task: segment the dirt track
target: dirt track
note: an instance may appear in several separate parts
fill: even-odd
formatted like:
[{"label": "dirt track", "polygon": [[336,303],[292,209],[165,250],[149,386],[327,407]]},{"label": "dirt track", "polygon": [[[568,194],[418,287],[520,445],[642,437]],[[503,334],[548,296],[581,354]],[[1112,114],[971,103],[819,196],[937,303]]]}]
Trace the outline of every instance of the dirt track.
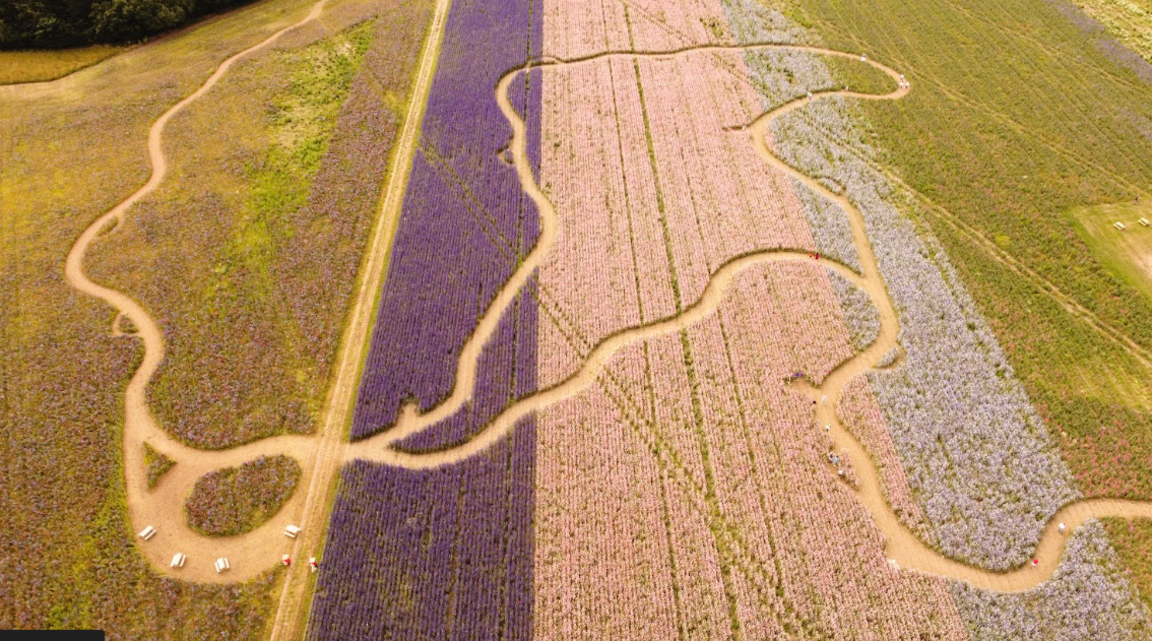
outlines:
[{"label": "dirt track", "polygon": [[[816,401],[826,394],[831,402],[814,404],[814,425],[831,425],[830,434],[837,449],[849,453],[859,478],[858,496],[885,537],[885,555],[901,567],[959,580],[1000,592],[1023,592],[1050,578],[1058,566],[1068,536],[1087,519],[1109,516],[1152,518],[1152,503],[1099,499],[1075,502],[1058,511],[1044,530],[1034,555],[1041,562],[1009,572],[993,572],[960,563],[932,550],[903,525],[887,503],[871,456],[843,426],[835,410],[846,383],[877,368],[889,351],[897,346],[899,320],[885,286],[861,213],[847,197],[832,192],[820,182],[782,161],[765,143],[765,133],[773,120],[816,99],[838,96],[864,100],[896,100],[907,94],[911,86],[901,84],[899,72],[871,60],[863,62],[887,74],[899,86],[893,93],[877,95],[845,91],[829,91],[790,101],[758,117],[746,127],[758,154],[767,164],[796,178],[817,193],[839,205],[846,212],[863,272],[859,274],[839,263],[823,260],[820,264],[843,275],[865,291],[880,312],[881,330],[872,344],[835,368],[818,387],[805,380],[796,386]],[[806,252],[790,250],[755,251],[728,261],[712,274],[700,298],[678,315],[617,332],[595,346],[575,373],[560,383],[522,399],[507,408],[473,439],[453,449],[426,454],[411,454],[392,449],[394,443],[431,426],[458,411],[473,393],[479,354],[495,330],[499,317],[541,262],[555,238],[559,226],[557,213],[537,184],[527,158],[525,123],[509,102],[507,88],[523,69],[506,74],[497,87],[497,102],[514,131],[510,148],[523,189],[533,198],[541,214],[541,231],[538,243],[488,309],[462,351],[452,394],[439,405],[420,415],[408,406],[393,429],[348,447],[348,456],[410,468],[427,468],[453,463],[483,451],[507,435],[519,420],[540,409],[576,395],[593,384],[609,359],[619,350],[638,341],[679,331],[713,313],[744,268],[767,262],[792,261],[813,264]],[[739,46],[702,46],[671,52],[608,52],[576,60],[549,60],[532,63],[525,68],[583,64],[615,57],[643,57],[666,58],[694,53],[774,48],[796,50],[860,60],[858,55],[810,47],[768,44]],[[1057,531],[1058,522],[1067,525],[1064,534]]]},{"label": "dirt track", "polygon": [[[201,87],[160,116],[149,130],[148,149],[153,172],[145,185],[93,223],[81,234],[66,259],[67,281],[80,292],[101,299],[118,310],[117,332],[121,316],[133,322],[145,356],[126,389],[123,449],[128,502],[135,531],[152,524],[159,534],[139,547],[157,571],[175,578],[214,582],[234,582],[251,577],[275,565],[284,552],[313,552],[321,542],[334,471],[345,461],[358,458],[413,468],[433,467],[465,459],[503,438],[521,417],[579,393],[593,383],[609,359],[622,348],[637,341],[677,331],[713,313],[739,274],[747,267],[767,262],[796,261],[812,264],[805,251],[759,250],[730,260],[712,275],[701,297],[676,316],[615,333],[597,345],[570,378],[513,404],[472,440],[452,450],[423,455],[406,454],[391,448],[397,440],[431,426],[458,410],[472,394],[481,350],[494,333],[500,317],[542,261],[556,238],[557,213],[535,181],[528,162],[525,123],[510,104],[506,88],[527,68],[590,64],[612,57],[678,57],[695,53],[774,48],[805,51],[860,60],[858,55],[809,47],[773,44],[694,47],[676,51],[603,53],[578,60],[538,60],[505,75],[496,89],[496,101],[514,130],[510,150],[523,188],[540,208],[541,232],[537,245],[491,303],[462,351],[451,396],[423,415],[407,407],[395,427],[372,438],[348,445],[343,433],[355,388],[359,360],[391,240],[390,220],[398,213],[410,156],[415,147],[419,117],[434,65],[433,45],[443,24],[449,0],[439,0],[398,155],[351,322],[343,344],[336,378],[320,432],[314,436],[279,436],[224,451],[201,451],[176,442],[156,422],[146,402],[146,388],[164,357],[163,333],[143,307],[127,295],[90,281],[83,272],[83,255],[109,220],[117,220],[162,182],[168,167],[161,140],[169,118],[206,93],[237,60],[268,46],[286,32],[319,17],[327,0],[319,0],[304,20],[225,60]],[[860,481],[857,494],[886,538],[885,554],[901,566],[958,579],[999,591],[1024,591],[1049,578],[1056,569],[1068,534],[1088,518],[1107,516],[1152,518],[1152,504],[1128,501],[1094,500],[1077,502],[1060,510],[1044,530],[1037,552],[1041,565],[998,574],[958,563],[932,550],[902,526],[886,502],[871,457],[843,426],[834,411],[845,383],[873,369],[896,344],[898,320],[877,265],[860,211],[847,199],[785,163],[765,145],[765,132],[772,120],[812,101],[835,95],[866,100],[895,100],[908,93],[907,86],[882,96],[836,90],[790,101],[766,113],[748,125],[751,142],[766,163],[793,176],[846,211],[863,270],[860,274],[831,261],[820,261],[864,289],[881,313],[881,330],[875,342],[834,369],[820,386],[800,386],[815,399],[825,394],[834,402],[815,405],[815,425],[831,424],[834,443],[851,456]],[[225,538],[202,537],[186,526],[181,505],[192,484],[206,472],[271,454],[288,454],[303,462],[302,488],[273,519],[251,533]],[[288,574],[272,638],[298,636],[303,596],[307,594],[306,568],[301,565]],[[178,463],[152,491],[147,489],[142,444],[146,442]],[[293,542],[281,533],[290,521],[305,525],[305,536]],[[211,564],[218,556],[228,556],[233,570],[217,575]],[[170,570],[167,563],[176,551],[189,555],[182,570]],[[872,61],[866,63],[898,80],[898,72]],[[1055,523],[1065,521],[1069,532],[1060,535]]]},{"label": "dirt track", "polygon": [[[345,427],[349,420],[359,379],[361,355],[370,335],[375,297],[381,288],[421,127],[424,108],[436,65],[438,47],[451,0],[437,0],[408,109],[401,134],[396,143],[397,151],[384,195],[381,213],[374,230],[350,322],[342,342],[336,379],[325,412],[325,421],[320,434],[321,442],[311,466],[311,477],[299,522],[304,529],[293,547],[293,555],[298,558],[318,554],[327,528],[329,500],[336,472],[345,460]],[[311,583],[307,566],[301,562],[287,574],[272,625],[270,640],[303,638]]]}]

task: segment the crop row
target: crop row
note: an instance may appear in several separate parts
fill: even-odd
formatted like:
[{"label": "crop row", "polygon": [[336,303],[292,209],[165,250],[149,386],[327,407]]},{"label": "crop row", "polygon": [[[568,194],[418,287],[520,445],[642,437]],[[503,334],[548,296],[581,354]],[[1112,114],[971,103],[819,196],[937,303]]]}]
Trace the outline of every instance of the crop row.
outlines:
[{"label": "crop row", "polygon": [[[402,402],[413,400],[424,410],[438,402],[453,386],[459,351],[498,290],[535,243],[539,228],[538,211],[522,190],[504,152],[512,131],[499,110],[493,92],[500,75],[540,48],[539,17],[528,0],[495,4],[472,0],[451,6],[386,277],[355,410],[352,437],[360,438],[390,427]],[[324,562],[312,608],[309,639],[530,638],[532,623],[532,522],[534,486],[535,420],[525,419],[509,438],[483,454],[448,467],[419,471],[356,462],[344,470],[329,525]],[[453,416],[401,442],[400,448],[416,452],[442,449],[465,440],[516,397],[536,390],[536,295],[532,284],[501,315],[496,333],[483,348],[471,400]],[[511,102],[527,119],[529,162],[538,164],[540,73],[534,73],[511,85]]]},{"label": "crop row", "polygon": [[874,342],[880,333],[880,318],[879,313],[865,291],[857,287],[842,276],[833,272],[830,276],[830,280],[836,292],[840,304],[843,309],[853,347],[857,351],[863,350]]},{"label": "crop row", "polygon": [[[964,639],[965,630],[942,581],[894,572],[884,563],[879,539],[863,509],[826,463],[830,442],[811,421],[809,401],[784,389],[779,380],[797,368],[819,373],[852,351],[834,291],[817,263],[753,268],[738,278],[716,314],[685,331],[629,347],[613,359],[592,390],[539,413],[535,629],[543,638],[810,637],[901,638],[927,632],[937,638]],[[677,61],[617,60],[548,72],[545,85],[542,178],[561,218],[561,234],[541,270],[540,381],[563,379],[586,350],[615,328],[661,318],[694,301],[713,270],[734,255],[772,247],[815,248],[788,179],[766,168],[745,138],[722,131],[761,112],[757,95],[745,79],[739,55],[694,54]],[[724,19],[706,4],[664,3],[669,25]],[[582,25],[584,11],[599,16],[595,5],[564,3],[555,24],[611,33],[615,25]],[[689,45],[671,29],[663,41],[643,43],[655,49]],[[545,50],[553,51],[551,38],[575,40],[571,28],[549,27]]]},{"label": "crop row", "polygon": [[397,449],[415,453],[446,449],[465,441],[490,422],[512,399],[533,391],[535,387],[536,357],[534,332],[538,315],[535,285],[530,281],[524,292],[504,314],[491,341],[482,352],[478,366],[475,394],[461,410],[440,422],[397,443]]},{"label": "crop row", "polygon": [[[493,90],[501,74],[523,61],[539,44],[539,31],[530,29],[528,0],[479,9],[476,3],[457,4],[449,12],[438,66],[424,116],[420,147],[414,159],[357,400],[352,431],[353,438],[361,438],[391,426],[403,401],[414,400],[422,410],[435,404],[451,390],[459,351],[489,303],[536,240],[539,221],[535,205],[520,188],[515,172],[498,154],[509,142],[512,130],[498,109]],[[525,114],[526,84],[512,84],[513,104]],[[529,131],[536,129],[537,108],[528,109]],[[537,106],[539,86],[534,86],[528,97]],[[534,135],[528,142],[530,148],[540,144]]]},{"label": "crop row", "polygon": [[1145,605],[1136,597],[1135,590],[1120,559],[1109,543],[1104,527],[1098,522],[1091,521],[1072,535],[1059,568],[1051,580],[1024,594],[1000,594],[980,590],[964,584],[953,583],[952,590],[968,625],[972,641],[994,641],[1002,639],[1106,639],[1120,641],[1146,639],[1152,632]]},{"label": "crop row", "polygon": [[884,198],[891,189],[852,153],[869,154],[864,145],[847,146],[859,136],[840,108],[817,102],[804,113],[782,117],[776,129],[784,156],[814,174],[834,176],[864,213],[883,276],[900,313],[901,343],[907,353],[904,365],[895,371],[870,376],[915,494],[937,532],[944,553],[993,569],[1004,569],[1025,563],[1047,517],[1076,496],[1069,475],[992,335],[938,249],[920,240],[911,224]]},{"label": "crop row", "polygon": [[345,640],[437,638],[525,640],[531,638],[535,424],[531,418],[518,425],[512,436],[483,454],[447,467],[420,471],[356,462],[344,468],[330,523],[323,566],[313,602],[308,638]]}]

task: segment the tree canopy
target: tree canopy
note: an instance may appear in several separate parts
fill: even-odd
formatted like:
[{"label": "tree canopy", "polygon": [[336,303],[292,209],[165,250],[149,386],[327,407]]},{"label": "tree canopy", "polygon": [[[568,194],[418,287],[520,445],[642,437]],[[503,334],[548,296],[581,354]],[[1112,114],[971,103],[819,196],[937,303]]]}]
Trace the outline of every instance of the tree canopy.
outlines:
[{"label": "tree canopy", "polygon": [[179,26],[205,14],[253,1],[249,0],[6,0],[0,3],[0,48],[8,49],[25,48],[57,48],[98,43],[120,43],[136,41]]}]

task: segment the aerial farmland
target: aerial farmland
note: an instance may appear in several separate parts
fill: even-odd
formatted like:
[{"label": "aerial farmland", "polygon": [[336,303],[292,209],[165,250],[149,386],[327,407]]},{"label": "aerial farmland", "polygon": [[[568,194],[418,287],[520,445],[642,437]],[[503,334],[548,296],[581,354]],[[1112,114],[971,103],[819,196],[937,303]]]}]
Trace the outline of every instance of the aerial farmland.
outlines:
[{"label": "aerial farmland", "polygon": [[1152,641],[1152,0],[27,0],[0,8],[0,631],[71,630],[60,639],[285,641],[454,640],[985,640]]}]

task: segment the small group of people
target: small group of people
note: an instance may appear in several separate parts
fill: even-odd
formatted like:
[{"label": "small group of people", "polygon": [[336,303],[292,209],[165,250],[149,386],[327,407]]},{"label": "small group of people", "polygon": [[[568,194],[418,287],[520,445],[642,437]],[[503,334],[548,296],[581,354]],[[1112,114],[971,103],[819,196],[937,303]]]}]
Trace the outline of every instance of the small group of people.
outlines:
[{"label": "small group of people", "polygon": [[835,453],[830,451],[828,454],[828,459],[831,464],[836,468],[837,474],[840,478],[844,478],[844,469],[841,464],[841,460],[839,456]]}]

